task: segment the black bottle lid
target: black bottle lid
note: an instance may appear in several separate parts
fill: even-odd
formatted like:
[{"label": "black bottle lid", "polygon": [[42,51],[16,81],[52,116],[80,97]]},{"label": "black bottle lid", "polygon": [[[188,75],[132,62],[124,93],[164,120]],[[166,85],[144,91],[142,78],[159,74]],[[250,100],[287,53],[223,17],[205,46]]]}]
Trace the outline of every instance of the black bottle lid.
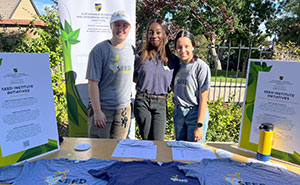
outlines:
[{"label": "black bottle lid", "polygon": [[273,131],[274,127],[274,125],[270,123],[262,123],[259,127],[259,129],[262,129],[266,131]]}]

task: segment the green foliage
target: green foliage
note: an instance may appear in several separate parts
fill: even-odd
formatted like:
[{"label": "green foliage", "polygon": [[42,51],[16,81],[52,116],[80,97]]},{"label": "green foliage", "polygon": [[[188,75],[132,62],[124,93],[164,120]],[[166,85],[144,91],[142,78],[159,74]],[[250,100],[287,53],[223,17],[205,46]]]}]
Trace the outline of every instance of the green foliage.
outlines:
[{"label": "green foliage", "polygon": [[277,17],[274,18],[267,21],[266,25],[267,31],[267,33],[276,34],[277,38],[276,39],[281,42],[286,43],[289,41],[297,43],[297,45],[300,45],[300,36],[299,38],[300,32],[300,1],[298,0],[281,0],[283,1],[279,1],[279,5],[277,9]]},{"label": "green foliage", "polygon": [[[63,122],[67,122],[67,104],[65,96],[65,89],[64,74],[62,69],[63,65],[62,58],[63,57],[62,52],[62,44],[60,39],[59,26],[59,17],[57,11],[46,8],[46,14],[40,16],[39,19],[44,21],[47,27],[41,28],[36,28],[37,38],[33,39],[24,36],[21,40],[21,42],[16,49],[17,52],[34,53],[47,53],[49,54],[51,73],[52,71],[52,82],[56,113],[57,121],[59,123]],[[30,25],[30,27],[35,27],[34,25]]]},{"label": "green foliage", "polygon": [[174,104],[172,99],[174,95],[172,91],[171,93],[168,94],[167,101],[167,121],[166,125],[165,140],[175,140],[174,127],[173,120]]},{"label": "green foliage", "polygon": [[0,52],[14,52],[20,43],[22,39],[25,35],[25,30],[18,29],[18,31],[8,31],[7,29],[3,29],[2,33],[1,31],[0,34]]},{"label": "green foliage", "polygon": [[286,61],[300,61],[300,48],[299,44],[297,47],[296,43],[290,42],[290,41],[286,43],[279,42],[276,47],[275,50],[275,52],[273,56],[274,59]]},{"label": "green foliage", "polygon": [[223,98],[219,98],[215,101],[209,101],[209,109],[210,117],[206,139],[208,141],[219,141],[228,142],[232,141],[237,143],[239,139],[239,135],[241,119],[242,111],[242,107],[237,104],[235,104],[232,102],[224,103]]},{"label": "green foliage", "polygon": [[[194,51],[194,54],[204,61],[208,64],[209,64],[207,60],[207,56],[208,48],[199,48]],[[210,43],[209,42],[206,37],[202,34],[200,35],[196,35],[195,38],[195,45],[198,46],[206,46]]]}]

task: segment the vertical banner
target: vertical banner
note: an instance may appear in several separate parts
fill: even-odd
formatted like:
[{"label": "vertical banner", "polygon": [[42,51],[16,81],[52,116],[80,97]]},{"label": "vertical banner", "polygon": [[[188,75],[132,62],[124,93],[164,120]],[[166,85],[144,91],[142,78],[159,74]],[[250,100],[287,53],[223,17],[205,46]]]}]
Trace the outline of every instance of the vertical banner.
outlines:
[{"label": "vertical banner", "polygon": [[126,41],[135,46],[135,22],[136,0],[89,0],[85,1],[79,0],[59,0],[58,2],[60,19],[61,21],[61,36],[63,43],[65,73],[67,92],[68,115],[69,119],[69,132],[72,137],[87,137],[87,115],[88,95],[87,80],[85,79],[85,75],[87,66],[89,53],[96,44],[107,39],[111,39],[110,19],[113,12],[120,10],[124,10],[130,15],[132,26]]},{"label": "vertical banner", "polygon": [[245,99],[243,109],[242,122],[240,134],[239,147],[256,152],[259,138],[259,127],[261,123],[272,123],[274,126],[274,132],[271,156],[285,161],[300,165],[300,147],[299,143],[300,139],[299,130],[300,132],[300,91],[299,80],[300,62],[287,62],[267,60],[249,60],[249,63],[247,77],[247,86]]},{"label": "vertical banner", "polygon": [[59,150],[57,124],[55,111],[49,58],[48,54],[9,53],[0,53],[0,129],[0,167],[20,162],[53,152]]}]

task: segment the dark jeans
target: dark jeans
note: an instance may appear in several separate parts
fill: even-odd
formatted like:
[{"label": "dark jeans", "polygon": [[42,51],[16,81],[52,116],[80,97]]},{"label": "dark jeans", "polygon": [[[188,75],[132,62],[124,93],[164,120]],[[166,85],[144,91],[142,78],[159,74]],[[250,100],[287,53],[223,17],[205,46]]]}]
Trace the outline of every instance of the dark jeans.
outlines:
[{"label": "dark jeans", "polygon": [[167,109],[166,100],[164,100],[156,98],[150,98],[143,95],[137,92],[134,105],[134,113],[137,123],[139,127],[139,130],[143,140],[159,140],[163,141],[165,132],[166,120]]}]

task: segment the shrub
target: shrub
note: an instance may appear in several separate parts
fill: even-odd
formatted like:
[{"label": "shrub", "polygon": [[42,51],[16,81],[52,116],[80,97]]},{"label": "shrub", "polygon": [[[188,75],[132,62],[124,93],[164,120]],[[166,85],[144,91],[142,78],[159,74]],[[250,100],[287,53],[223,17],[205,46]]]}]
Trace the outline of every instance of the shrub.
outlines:
[{"label": "shrub", "polygon": [[228,142],[232,141],[237,143],[239,139],[240,124],[241,122],[242,108],[241,106],[232,102],[224,103],[223,98],[219,98],[215,101],[209,101],[209,110],[210,116],[207,134],[206,139],[207,141],[211,141]]},{"label": "shrub", "polygon": [[286,61],[300,61],[300,45],[299,47],[296,43],[292,42],[288,41],[290,42],[285,43],[279,42],[275,48],[275,51],[273,57],[274,59]]},{"label": "shrub", "polygon": [[173,92],[172,92],[168,94],[167,101],[167,118],[166,127],[165,136],[165,140],[175,140],[174,126],[173,121],[174,104],[172,99],[174,95],[173,96]]}]

